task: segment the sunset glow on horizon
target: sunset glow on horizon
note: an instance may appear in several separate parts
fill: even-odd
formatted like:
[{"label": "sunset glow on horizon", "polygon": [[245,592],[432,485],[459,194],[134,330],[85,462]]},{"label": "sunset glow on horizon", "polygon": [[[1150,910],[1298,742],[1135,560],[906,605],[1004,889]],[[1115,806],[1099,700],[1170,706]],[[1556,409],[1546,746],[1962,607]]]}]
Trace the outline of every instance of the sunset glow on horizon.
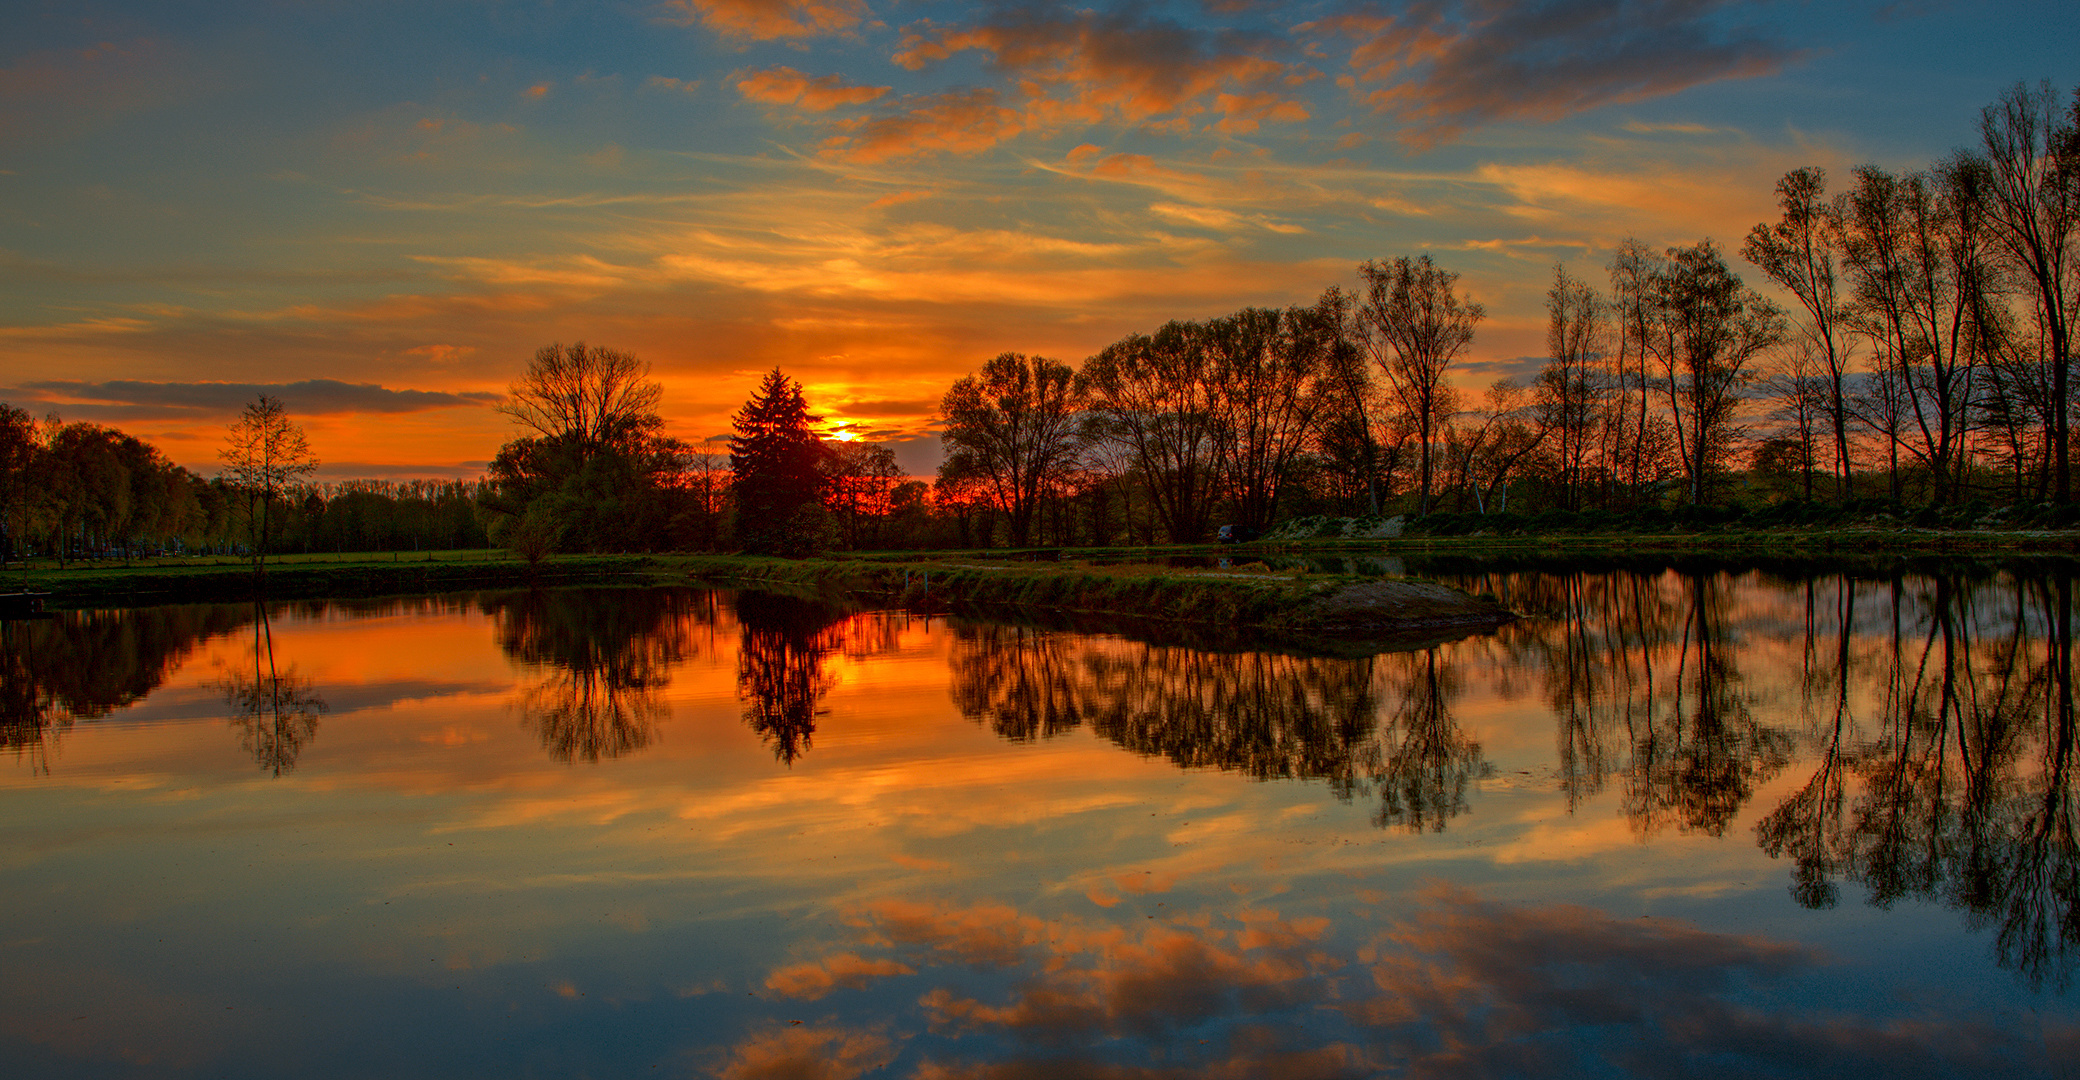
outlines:
[{"label": "sunset glow on horizon", "polygon": [[1006,350],[1077,363],[1123,335],[1248,307],[1307,303],[1368,259],[1432,253],[1489,312],[1456,379],[1468,387],[1535,371],[1544,353],[1544,295],[1556,261],[1593,282],[1627,236],[1658,248],[1711,237],[1752,284],[1764,283],[1736,254],[1748,227],[1776,215],[1772,185],[1789,168],[1823,166],[1838,191],[1858,164],[1917,170],[1976,140],[1979,110],[2017,82],[2080,83],[2080,19],[2060,3],[1783,5],[1717,0],[1273,4],[1238,0],[1090,6],[829,0],[669,0],[631,4],[349,5],[32,3],[0,13],[0,402],[131,431],[196,471],[214,475],[225,426],[260,391],[282,397],[325,465],[319,479],[479,476],[513,426],[490,408],[540,345],[584,340],[650,362],[672,436],[717,439],[762,375],[777,366],[801,383],[831,438],[890,443],[906,471],[927,474],[940,458],[933,415],[948,384]]}]

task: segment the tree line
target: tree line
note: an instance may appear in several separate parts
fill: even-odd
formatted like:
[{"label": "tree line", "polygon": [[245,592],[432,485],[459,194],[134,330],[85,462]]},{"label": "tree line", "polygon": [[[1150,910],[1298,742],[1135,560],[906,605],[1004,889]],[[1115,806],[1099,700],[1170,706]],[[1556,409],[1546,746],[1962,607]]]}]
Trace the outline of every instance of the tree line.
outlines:
[{"label": "tree line", "polygon": [[117,429],[50,416],[40,420],[20,407],[0,402],[0,563],[26,558],[132,558],[170,554],[249,553],[264,543],[275,551],[381,551],[483,547],[489,543],[477,506],[483,482],[358,480],[335,483],[294,482],[258,495],[229,457],[224,475],[207,477],[172,462],[158,447]]}]

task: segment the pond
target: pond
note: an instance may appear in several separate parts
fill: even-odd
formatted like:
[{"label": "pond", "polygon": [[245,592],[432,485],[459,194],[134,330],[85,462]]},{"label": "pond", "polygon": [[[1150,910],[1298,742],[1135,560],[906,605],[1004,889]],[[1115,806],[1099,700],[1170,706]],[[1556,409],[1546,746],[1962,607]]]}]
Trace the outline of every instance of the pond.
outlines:
[{"label": "pond", "polygon": [[2080,931],[2070,566],[1931,565],[1829,568],[1432,566],[1530,616],[1491,635],[1357,659],[871,611],[758,593],[595,589],[438,596],[399,601],[166,607],[70,613],[1,627],[0,1059],[11,1076],[1175,1077],[2063,1075],[2080,1059],[2080,1013],[2070,989]]}]

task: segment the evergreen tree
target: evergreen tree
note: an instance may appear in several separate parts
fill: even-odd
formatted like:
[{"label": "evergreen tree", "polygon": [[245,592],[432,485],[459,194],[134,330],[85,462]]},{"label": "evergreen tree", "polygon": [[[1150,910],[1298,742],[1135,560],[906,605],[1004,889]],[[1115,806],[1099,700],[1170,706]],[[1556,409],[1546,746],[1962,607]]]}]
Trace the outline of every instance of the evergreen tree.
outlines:
[{"label": "evergreen tree", "polygon": [[823,480],[819,466],[826,451],[810,426],[822,419],[810,414],[800,386],[775,368],[733,418],[734,436],[729,440],[732,486],[737,513],[737,540],[748,551],[798,555],[822,546],[828,523],[820,508]]}]

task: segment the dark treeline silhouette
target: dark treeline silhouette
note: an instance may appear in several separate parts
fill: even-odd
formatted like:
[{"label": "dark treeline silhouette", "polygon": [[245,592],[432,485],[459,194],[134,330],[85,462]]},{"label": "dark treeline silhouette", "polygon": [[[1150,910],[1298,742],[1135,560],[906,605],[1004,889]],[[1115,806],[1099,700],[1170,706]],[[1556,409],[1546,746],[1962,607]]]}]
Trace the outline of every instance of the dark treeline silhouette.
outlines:
[{"label": "dark treeline silhouette", "polygon": [[1436,649],[1352,659],[1257,652],[1232,653],[1002,625],[957,623],[950,696],[962,713],[1014,742],[1054,737],[1084,726],[1129,751],[1189,768],[1214,767],[1261,779],[1290,778],[1324,780],[1342,799],[1378,798],[1377,823],[1412,831],[1439,830],[1468,807],[1469,785],[1487,769],[1480,746],[1460,729],[1449,708],[1460,689]]},{"label": "dark treeline silhouette", "polygon": [[480,599],[480,609],[495,619],[498,643],[505,654],[540,675],[539,681],[523,691],[517,704],[525,725],[536,733],[545,751],[558,761],[598,763],[649,747],[670,710],[659,694],[669,684],[672,671],[699,652],[703,632],[711,632],[717,620],[715,593],[648,589],[578,589],[494,594]]},{"label": "dark treeline silhouette", "polygon": [[254,520],[265,520],[271,550],[288,552],[424,550],[485,547],[489,541],[476,505],[485,486],[478,482],[365,480],[294,485],[279,493],[258,517],[239,487],[224,478],[206,478],[169,461],[155,446],[115,429],[84,423],[63,423],[53,416],[39,423],[24,410],[0,402],[0,562],[32,555],[72,559],[251,550]]}]

